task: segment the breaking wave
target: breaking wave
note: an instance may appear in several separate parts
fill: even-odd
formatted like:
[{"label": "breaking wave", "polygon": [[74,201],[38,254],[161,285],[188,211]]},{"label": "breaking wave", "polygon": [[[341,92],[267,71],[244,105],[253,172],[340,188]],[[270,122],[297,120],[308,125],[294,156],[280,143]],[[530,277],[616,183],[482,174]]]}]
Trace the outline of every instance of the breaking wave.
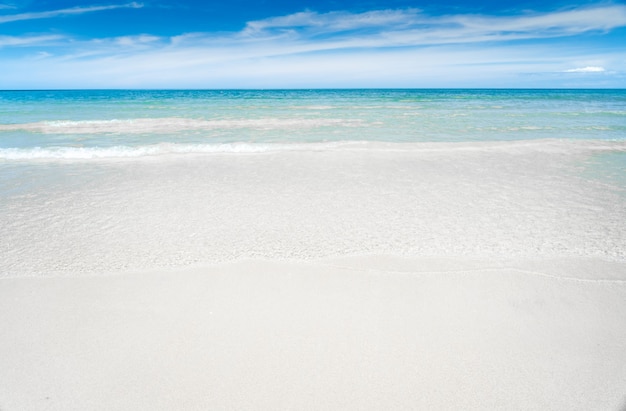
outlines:
[{"label": "breaking wave", "polygon": [[339,150],[388,151],[401,151],[421,152],[425,154],[475,152],[505,152],[510,154],[534,152],[547,152],[567,154],[586,152],[617,152],[626,153],[626,141],[620,140],[575,140],[546,139],[544,140],[534,140],[454,143],[450,142],[394,143],[362,141],[346,141],[303,143],[233,143],[211,144],[162,143],[135,146],[89,147],[60,146],[54,147],[14,148],[0,148],[0,160],[13,161],[116,159],[171,155],[202,154],[248,154],[293,151],[326,151]]},{"label": "breaking wave", "polygon": [[329,149],[343,145],[339,142],[334,143],[304,144],[256,144],[242,143],[220,144],[187,144],[165,143],[133,147],[129,146],[99,147],[54,147],[44,148],[38,147],[26,149],[14,148],[0,149],[0,159],[9,160],[55,160],[125,158],[131,158],[151,156],[185,154],[228,153],[260,153],[278,151],[317,150]]}]

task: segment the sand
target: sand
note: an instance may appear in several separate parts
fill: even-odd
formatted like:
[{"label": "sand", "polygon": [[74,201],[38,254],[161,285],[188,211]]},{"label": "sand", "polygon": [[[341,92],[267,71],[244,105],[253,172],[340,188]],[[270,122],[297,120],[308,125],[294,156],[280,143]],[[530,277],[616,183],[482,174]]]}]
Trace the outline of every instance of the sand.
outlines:
[{"label": "sand", "polygon": [[0,410],[57,410],[290,409],[379,410],[384,409],[477,410],[624,410],[626,403],[626,265],[595,259],[492,261],[464,259],[414,259],[371,255],[310,261],[246,260],[215,265],[99,276],[19,278],[0,279]]},{"label": "sand", "polygon": [[602,168],[602,158],[623,154],[622,144],[548,140],[539,142],[434,144],[368,144],[319,150],[289,149],[256,153],[225,153],[84,161],[46,161],[3,165],[0,192],[0,410],[326,410],[626,410],[626,201],[619,167]]}]

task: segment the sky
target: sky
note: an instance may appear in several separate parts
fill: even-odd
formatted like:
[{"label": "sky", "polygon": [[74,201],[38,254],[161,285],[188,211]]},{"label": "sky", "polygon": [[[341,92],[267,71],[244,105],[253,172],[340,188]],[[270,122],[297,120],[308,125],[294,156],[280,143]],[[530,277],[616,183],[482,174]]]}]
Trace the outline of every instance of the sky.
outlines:
[{"label": "sky", "polygon": [[98,0],[94,1],[50,0],[0,0],[0,89],[157,88],[161,89],[322,88],[484,88],[626,88],[626,3],[613,1],[516,0],[506,2],[491,0],[442,0],[435,2],[400,0],[311,0],[307,2],[282,0],[159,1]]}]

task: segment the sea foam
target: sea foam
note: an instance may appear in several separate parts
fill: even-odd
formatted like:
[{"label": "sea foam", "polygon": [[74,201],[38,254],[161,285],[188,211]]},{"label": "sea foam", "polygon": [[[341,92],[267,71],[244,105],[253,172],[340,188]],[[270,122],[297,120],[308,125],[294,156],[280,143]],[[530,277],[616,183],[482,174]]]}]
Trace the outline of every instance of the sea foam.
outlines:
[{"label": "sea foam", "polygon": [[138,146],[90,147],[56,147],[44,148],[38,147],[25,149],[13,148],[0,149],[0,159],[7,160],[78,160],[101,159],[129,159],[142,157],[185,154],[236,153],[244,154],[273,152],[280,151],[296,151],[309,150],[313,151],[328,150],[344,146],[358,147],[359,142],[330,142],[332,143],[290,144],[260,144],[240,143],[218,144],[188,144],[162,143],[150,145]]},{"label": "sea foam", "polygon": [[248,154],[293,151],[317,151],[346,150],[410,152],[435,153],[439,152],[458,153],[475,151],[490,152],[500,152],[526,154],[530,152],[547,152],[567,154],[590,152],[626,152],[626,141],[570,141],[554,139],[507,142],[423,143],[394,143],[359,141],[341,141],[314,143],[241,143],[208,144],[166,143],[132,146],[94,147],[68,147],[0,148],[0,160],[15,161],[38,161],[110,159],[129,159],[145,157],[176,155],[211,154]]},{"label": "sea foam", "polygon": [[145,118],[101,120],[82,120],[78,121],[64,120],[46,121],[18,124],[0,124],[0,131],[24,131],[48,134],[86,134],[109,133],[141,134],[146,133],[169,133],[188,130],[203,130],[249,128],[262,130],[311,128],[320,127],[352,127],[362,125],[364,121],[357,119],[316,118],[312,119],[302,118],[270,118],[248,119],[216,119],[212,120],[183,118]]}]

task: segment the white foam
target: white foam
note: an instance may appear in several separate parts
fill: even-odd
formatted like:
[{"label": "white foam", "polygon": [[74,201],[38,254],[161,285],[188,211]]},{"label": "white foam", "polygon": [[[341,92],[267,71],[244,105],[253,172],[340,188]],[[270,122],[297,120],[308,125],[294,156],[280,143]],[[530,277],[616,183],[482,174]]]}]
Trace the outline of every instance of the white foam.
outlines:
[{"label": "white foam", "polygon": [[193,154],[247,154],[292,151],[307,151],[354,150],[400,152],[442,153],[478,151],[491,152],[497,151],[522,154],[530,152],[570,153],[607,151],[614,152],[626,152],[626,141],[591,141],[587,140],[571,141],[549,139],[547,140],[528,140],[508,142],[494,142],[434,143],[430,142],[418,143],[389,143],[385,142],[345,141],[314,143],[246,143],[198,144],[162,143],[137,146],[87,147],[8,148],[0,149],[0,160],[16,161],[47,160],[129,159],[142,157]]},{"label": "white foam", "polygon": [[7,160],[57,160],[119,158],[129,158],[162,155],[167,154],[197,153],[208,152],[256,152],[265,151],[262,146],[255,147],[251,145],[223,144],[225,145],[196,145],[163,143],[154,145],[134,147],[122,146],[117,146],[106,148],[95,147],[91,148],[79,147],[62,147],[22,149],[11,148],[7,149],[0,149],[0,158]]},{"label": "white foam", "polygon": [[299,110],[329,110],[338,108],[337,106],[325,105],[309,105],[307,106],[293,106],[289,107],[290,109]]},{"label": "white foam", "polygon": [[281,151],[322,150],[332,149],[344,145],[355,145],[347,143],[336,142],[335,143],[299,144],[259,144],[241,143],[219,144],[190,144],[162,143],[135,147],[127,146],[117,146],[105,148],[101,147],[56,147],[44,148],[38,147],[26,149],[12,148],[0,149],[0,159],[9,160],[73,160],[131,158],[154,156],[190,154],[227,153],[261,153]]},{"label": "white foam", "polygon": [[0,124],[0,131],[26,131],[47,134],[87,134],[110,133],[140,134],[147,133],[169,133],[188,130],[204,130],[250,128],[259,130],[294,129],[324,127],[352,127],[362,125],[364,121],[356,119],[334,119],[330,118],[322,119],[276,118],[244,119],[222,119],[210,120],[169,117],[167,118],[142,118],[122,120],[116,119],[111,120],[51,121],[17,124]]}]

